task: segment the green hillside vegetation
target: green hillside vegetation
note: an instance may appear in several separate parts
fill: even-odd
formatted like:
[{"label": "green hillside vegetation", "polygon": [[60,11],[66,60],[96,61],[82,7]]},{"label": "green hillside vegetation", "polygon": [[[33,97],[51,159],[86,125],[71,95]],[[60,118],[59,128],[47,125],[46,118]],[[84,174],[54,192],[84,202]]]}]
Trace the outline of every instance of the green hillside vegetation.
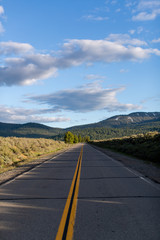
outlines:
[{"label": "green hillside vegetation", "polygon": [[[160,121],[156,121],[158,122],[151,123],[139,124],[139,125],[124,127],[119,127],[115,128],[107,127],[81,128],[72,128],[71,131],[74,135],[81,135],[82,137],[89,136],[91,140],[97,140],[114,138],[118,138],[126,136],[129,136],[137,134],[144,134],[148,132],[153,132],[155,131],[160,132]],[[53,139],[63,141],[64,137],[64,133],[62,132],[61,134],[54,136],[53,135]]]},{"label": "green hillside vegetation", "polygon": [[84,142],[89,142],[90,141],[90,137],[89,136],[85,136],[83,137],[79,134],[78,136],[73,134],[73,133],[69,131],[65,133],[64,139],[65,143],[71,143],[69,144]]},{"label": "green hillside vegetation", "polygon": [[59,133],[63,132],[63,130],[59,128],[54,128],[46,126],[42,124],[34,123],[18,124],[0,123],[0,136],[7,137],[11,136],[12,137],[19,137],[36,138],[50,138],[54,136],[59,134]]},{"label": "green hillside vegetation", "polygon": [[91,143],[95,145],[103,148],[107,148],[115,151],[120,152],[145,160],[160,164],[160,133],[156,132],[148,132],[150,133],[143,134],[133,135],[129,137],[125,137],[121,138],[104,140],[98,141],[92,141]]},{"label": "green hillside vegetation", "polygon": [[0,171],[2,172],[4,168],[9,168],[18,166],[27,161],[36,158],[41,155],[55,152],[59,150],[64,149],[70,146],[69,144],[65,144],[64,142],[56,141],[49,139],[41,139],[43,138],[35,139],[27,138],[7,137],[0,137]]}]

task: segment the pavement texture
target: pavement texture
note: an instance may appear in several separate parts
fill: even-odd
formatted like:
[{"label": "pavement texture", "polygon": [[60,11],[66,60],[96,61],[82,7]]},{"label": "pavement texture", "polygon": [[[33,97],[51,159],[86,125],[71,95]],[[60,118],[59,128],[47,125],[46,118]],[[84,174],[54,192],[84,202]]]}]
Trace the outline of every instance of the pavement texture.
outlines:
[{"label": "pavement texture", "polygon": [[[76,240],[108,240],[131,239],[138,240],[160,240],[160,190],[154,182],[149,181],[142,176],[125,167],[122,163],[118,162],[86,144],[84,146],[77,208],[73,239]],[[74,174],[81,148],[81,144],[77,146],[63,153],[48,160],[27,172],[20,175],[14,179],[5,183],[0,186],[0,240],[46,240],[55,239]]]}]

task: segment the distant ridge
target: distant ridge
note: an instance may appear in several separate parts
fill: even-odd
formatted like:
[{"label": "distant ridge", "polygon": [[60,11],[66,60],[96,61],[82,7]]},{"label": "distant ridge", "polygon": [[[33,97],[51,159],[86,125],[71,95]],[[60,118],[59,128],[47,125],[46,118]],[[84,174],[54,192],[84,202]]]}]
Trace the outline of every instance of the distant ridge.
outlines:
[{"label": "distant ridge", "polygon": [[144,123],[151,121],[151,122],[154,121],[160,120],[160,112],[134,112],[136,113],[131,113],[127,115],[117,115],[106,119],[99,122],[85,125],[81,125],[72,127],[70,129],[78,128],[99,127],[119,127],[137,124]]},{"label": "distant ridge", "polygon": [[4,123],[0,122],[0,136],[6,137],[9,136],[23,137],[38,138],[48,138],[56,135],[60,133],[62,129],[58,128],[53,128],[42,124],[36,123],[28,123],[22,124]]},{"label": "distant ridge", "polygon": [[75,134],[88,135],[93,139],[100,139],[105,138],[122,136],[126,135],[130,135],[134,133],[138,133],[150,131],[160,131],[160,112],[135,112],[127,115],[117,115],[96,123],[84,125],[74,126],[66,129],[50,127],[42,124],[36,123],[31,123],[33,122],[22,124],[4,123],[0,122],[0,136],[6,137],[11,136],[19,137],[40,138],[53,138],[59,140],[63,140],[64,133],[69,130]]},{"label": "distant ridge", "polygon": [[120,115],[114,116],[105,120],[102,121],[96,124],[103,126],[122,126],[126,125],[144,123],[150,121],[154,121],[159,119],[160,121],[160,112],[134,112],[136,113],[131,113],[127,115]]}]

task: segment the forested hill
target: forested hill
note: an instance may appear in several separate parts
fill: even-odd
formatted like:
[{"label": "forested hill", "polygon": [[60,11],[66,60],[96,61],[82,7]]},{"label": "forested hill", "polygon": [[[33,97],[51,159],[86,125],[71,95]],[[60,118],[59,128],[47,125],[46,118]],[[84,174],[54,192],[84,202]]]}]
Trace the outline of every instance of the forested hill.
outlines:
[{"label": "forested hill", "polygon": [[6,137],[9,136],[23,137],[38,138],[49,138],[59,134],[62,133],[63,130],[59,128],[53,128],[42,124],[34,123],[19,124],[1,123],[0,121],[0,136]]},{"label": "forested hill", "polygon": [[105,139],[113,137],[129,136],[129,135],[141,133],[145,133],[149,131],[156,131],[160,132],[160,112],[138,112],[136,113],[132,113],[128,115],[117,115],[97,123],[77,126],[72,127],[64,129],[58,128],[54,128],[41,124],[34,123],[18,124],[0,123],[0,135],[5,137],[10,136],[24,137],[37,138],[53,138],[59,140],[63,140],[65,132],[70,131],[74,134],[85,136],[88,135],[92,140],[97,139]]}]

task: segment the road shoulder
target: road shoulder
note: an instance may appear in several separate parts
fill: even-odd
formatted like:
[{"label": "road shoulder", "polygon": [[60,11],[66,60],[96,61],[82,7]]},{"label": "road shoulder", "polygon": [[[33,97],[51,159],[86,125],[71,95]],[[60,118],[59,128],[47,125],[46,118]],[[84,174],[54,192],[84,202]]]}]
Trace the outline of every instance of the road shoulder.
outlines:
[{"label": "road shoulder", "polygon": [[125,166],[130,168],[134,170],[143,174],[143,176],[148,178],[157,183],[160,184],[160,168],[152,163],[150,163],[146,161],[139,159],[133,157],[127,156],[121,153],[114,152],[108,149],[101,148],[97,146],[91,144],[91,146],[102,152],[118,161],[122,162]]}]

